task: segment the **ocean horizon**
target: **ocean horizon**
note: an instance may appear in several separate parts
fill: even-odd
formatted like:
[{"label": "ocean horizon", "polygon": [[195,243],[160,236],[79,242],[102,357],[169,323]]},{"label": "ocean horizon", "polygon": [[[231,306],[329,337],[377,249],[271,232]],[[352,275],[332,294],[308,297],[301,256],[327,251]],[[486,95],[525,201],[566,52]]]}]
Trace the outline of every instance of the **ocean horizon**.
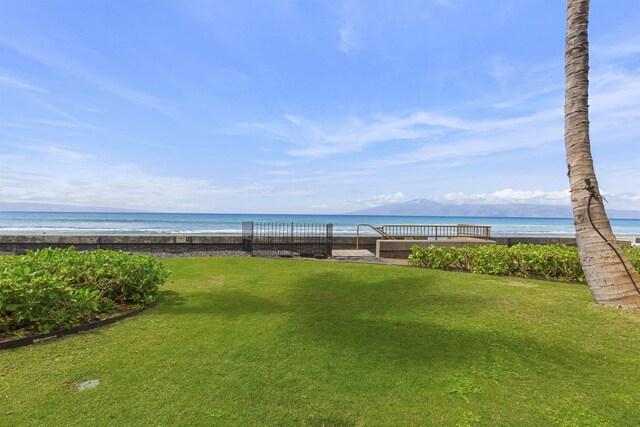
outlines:
[{"label": "ocean horizon", "polygon": [[[90,212],[0,212],[0,234],[210,234],[229,235],[240,234],[242,221],[298,223],[317,223],[334,224],[334,235],[355,235],[357,224],[385,225],[384,224],[461,224],[490,225],[492,236],[575,236],[573,220],[569,218],[478,217],[418,216],[369,215],[279,214],[230,214],[190,213]],[[612,219],[611,224],[617,236],[640,236],[640,219]],[[360,233],[366,235],[376,235],[372,230],[364,228]]]}]

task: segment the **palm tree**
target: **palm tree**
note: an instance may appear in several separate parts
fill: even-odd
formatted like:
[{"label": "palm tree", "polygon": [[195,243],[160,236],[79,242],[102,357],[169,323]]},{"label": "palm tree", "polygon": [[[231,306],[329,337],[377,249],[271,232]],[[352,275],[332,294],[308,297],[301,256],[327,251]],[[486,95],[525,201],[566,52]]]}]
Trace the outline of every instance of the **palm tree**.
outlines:
[{"label": "palm tree", "polygon": [[596,302],[605,305],[625,308],[640,309],[640,277],[620,248],[610,226],[599,191],[590,148],[588,108],[588,22],[589,0],[568,0],[567,11],[567,25],[565,59],[566,86],[565,101],[565,142],[572,203],[577,242],[581,264],[585,273],[587,283]]}]

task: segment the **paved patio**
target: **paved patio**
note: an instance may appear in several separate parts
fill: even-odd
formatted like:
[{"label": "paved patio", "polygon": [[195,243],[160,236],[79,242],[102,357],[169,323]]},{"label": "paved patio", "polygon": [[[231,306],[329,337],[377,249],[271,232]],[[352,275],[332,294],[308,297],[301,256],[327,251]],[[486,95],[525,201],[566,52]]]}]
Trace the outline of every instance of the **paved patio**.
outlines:
[{"label": "paved patio", "polygon": [[374,254],[368,250],[362,249],[358,250],[352,249],[354,250],[332,250],[332,258],[335,260],[347,262],[373,263],[378,264],[387,264],[388,262],[382,259],[376,258]]}]

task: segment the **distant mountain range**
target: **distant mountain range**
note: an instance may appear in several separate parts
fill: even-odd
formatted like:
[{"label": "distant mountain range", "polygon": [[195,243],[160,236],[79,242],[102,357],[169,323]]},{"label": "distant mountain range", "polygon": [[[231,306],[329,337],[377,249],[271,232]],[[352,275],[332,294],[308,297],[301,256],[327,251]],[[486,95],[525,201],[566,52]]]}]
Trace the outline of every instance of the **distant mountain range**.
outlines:
[{"label": "distant mountain range", "polygon": [[[536,218],[572,218],[572,209],[568,206],[558,206],[534,204],[448,204],[425,199],[415,199],[408,202],[388,204],[351,212],[351,214],[368,215],[428,216],[475,217],[513,217]],[[640,219],[640,211],[607,209],[608,216],[613,219]]]},{"label": "distant mountain range", "polygon": [[70,205],[60,204],[38,203],[3,202],[0,202],[0,211],[11,212],[74,212],[83,213],[98,212],[102,213],[107,212],[139,212],[139,211],[123,209],[103,207]]}]

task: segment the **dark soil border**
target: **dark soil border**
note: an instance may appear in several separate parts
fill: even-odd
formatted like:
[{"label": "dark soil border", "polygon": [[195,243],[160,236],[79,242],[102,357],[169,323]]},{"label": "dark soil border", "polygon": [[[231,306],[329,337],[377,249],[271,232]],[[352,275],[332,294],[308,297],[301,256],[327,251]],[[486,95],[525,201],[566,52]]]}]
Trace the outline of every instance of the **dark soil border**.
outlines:
[{"label": "dark soil border", "polygon": [[142,308],[133,310],[119,315],[93,322],[82,324],[69,329],[59,330],[44,334],[30,336],[8,341],[0,342],[0,350],[12,349],[53,339],[77,333],[91,330],[103,326],[117,322],[124,319],[138,314],[143,311],[154,307],[158,303],[158,299],[156,301]]}]

